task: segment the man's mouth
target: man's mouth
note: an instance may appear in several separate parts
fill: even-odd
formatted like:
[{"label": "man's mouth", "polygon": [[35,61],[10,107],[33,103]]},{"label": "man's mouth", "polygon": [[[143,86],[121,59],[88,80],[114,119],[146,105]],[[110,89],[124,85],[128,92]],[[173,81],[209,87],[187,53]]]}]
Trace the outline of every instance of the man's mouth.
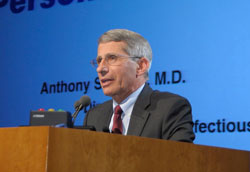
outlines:
[{"label": "man's mouth", "polygon": [[110,85],[113,80],[114,79],[101,79],[101,81],[102,87],[106,87],[106,86]]}]

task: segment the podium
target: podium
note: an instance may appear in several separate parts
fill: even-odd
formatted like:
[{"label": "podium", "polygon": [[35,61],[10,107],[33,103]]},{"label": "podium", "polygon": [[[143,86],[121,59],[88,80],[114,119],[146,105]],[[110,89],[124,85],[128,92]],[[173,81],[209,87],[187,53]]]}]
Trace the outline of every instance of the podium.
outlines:
[{"label": "podium", "polygon": [[250,152],[237,150],[198,145],[187,143],[131,136],[125,136],[114,134],[81,130],[77,129],[58,128],[48,127],[20,127],[16,128],[0,128],[0,171],[3,172],[250,172]]}]

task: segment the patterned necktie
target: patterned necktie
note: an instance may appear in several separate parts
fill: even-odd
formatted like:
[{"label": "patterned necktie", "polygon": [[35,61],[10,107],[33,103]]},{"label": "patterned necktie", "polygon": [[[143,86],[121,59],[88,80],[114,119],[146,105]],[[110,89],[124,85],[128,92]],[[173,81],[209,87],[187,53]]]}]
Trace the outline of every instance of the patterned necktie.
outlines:
[{"label": "patterned necktie", "polygon": [[114,113],[113,122],[112,133],[122,134],[123,130],[123,128],[121,116],[122,112],[123,112],[120,106],[118,104],[115,108]]}]

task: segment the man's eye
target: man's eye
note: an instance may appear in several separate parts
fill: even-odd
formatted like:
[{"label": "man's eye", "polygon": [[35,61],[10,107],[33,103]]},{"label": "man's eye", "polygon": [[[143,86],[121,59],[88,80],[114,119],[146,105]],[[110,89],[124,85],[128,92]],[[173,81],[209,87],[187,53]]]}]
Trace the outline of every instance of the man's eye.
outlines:
[{"label": "man's eye", "polygon": [[117,58],[117,56],[115,55],[109,55],[108,58],[110,60],[116,60]]},{"label": "man's eye", "polygon": [[97,64],[100,64],[102,60],[102,58],[97,58],[96,60]]}]

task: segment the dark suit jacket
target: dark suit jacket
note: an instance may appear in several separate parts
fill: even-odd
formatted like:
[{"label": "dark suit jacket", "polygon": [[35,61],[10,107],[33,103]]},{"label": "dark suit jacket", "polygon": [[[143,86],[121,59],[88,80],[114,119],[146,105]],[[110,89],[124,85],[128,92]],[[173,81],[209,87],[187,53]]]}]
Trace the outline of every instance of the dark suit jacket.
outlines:
[{"label": "dark suit jacket", "polygon": [[[132,135],[145,137],[156,138],[179,141],[190,142],[194,140],[195,136],[192,127],[193,125],[191,111],[191,107],[188,101],[184,98],[177,95],[166,92],[153,91],[146,83],[145,86],[139,96],[134,106],[131,117],[128,130],[127,135]],[[97,131],[103,131],[104,127],[108,128],[113,113],[112,100],[109,100],[89,110],[85,117],[84,124],[90,126],[95,126]]]}]

